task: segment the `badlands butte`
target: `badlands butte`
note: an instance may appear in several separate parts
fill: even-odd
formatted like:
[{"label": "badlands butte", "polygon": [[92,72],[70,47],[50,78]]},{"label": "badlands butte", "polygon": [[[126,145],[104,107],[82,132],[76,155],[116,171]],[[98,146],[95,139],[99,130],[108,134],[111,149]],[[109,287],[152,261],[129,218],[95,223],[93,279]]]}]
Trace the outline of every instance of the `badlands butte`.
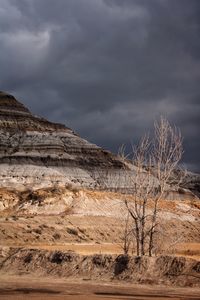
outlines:
[{"label": "badlands butte", "polygon": [[124,229],[124,217],[126,213],[124,199],[128,197],[131,202],[132,193],[131,178],[136,170],[136,166],[78,136],[73,130],[63,125],[50,122],[43,118],[34,115],[19,101],[13,96],[4,92],[0,92],[0,276],[15,275],[30,275],[75,278],[85,278],[89,280],[110,280],[116,279],[147,283],[166,284],[176,284],[184,286],[200,286],[200,202],[199,198],[200,186],[200,175],[188,173],[181,187],[175,188],[169,185],[164,198],[160,202],[158,217],[160,233],[155,245],[157,256],[150,258],[146,257],[139,259],[134,256],[128,258],[122,255],[122,241]]}]

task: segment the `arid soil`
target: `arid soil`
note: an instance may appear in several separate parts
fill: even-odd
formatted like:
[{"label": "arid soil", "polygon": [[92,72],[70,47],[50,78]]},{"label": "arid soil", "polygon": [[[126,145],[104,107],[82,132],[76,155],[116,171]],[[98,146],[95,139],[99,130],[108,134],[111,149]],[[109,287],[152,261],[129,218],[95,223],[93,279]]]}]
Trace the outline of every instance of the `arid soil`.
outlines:
[{"label": "arid soil", "polygon": [[[124,226],[124,222],[119,204],[119,195],[109,192],[109,193],[94,191],[64,191],[59,190],[60,196],[49,191],[45,190],[45,194],[40,189],[38,201],[21,200],[15,203],[15,194],[2,194],[8,206],[0,212],[0,299],[18,300],[34,299],[38,300],[43,299],[135,299],[200,299],[200,243],[200,200],[164,200],[160,202],[159,213],[159,230],[155,247],[155,256],[150,259],[146,256],[141,260],[135,257],[134,249],[130,249],[128,259],[123,256],[122,242]],[[65,199],[73,199],[73,206],[63,205]],[[10,206],[11,201],[15,204]]]},{"label": "arid soil", "polygon": [[192,300],[199,299],[199,289],[191,288],[168,288],[164,286],[152,286],[140,285],[140,286],[128,283],[120,283],[113,282],[105,283],[99,282],[93,283],[89,281],[78,280],[56,279],[51,277],[39,280],[31,276],[22,277],[10,276],[0,277],[1,284],[0,291],[0,300],[25,300],[29,299],[40,300],[81,300],[85,299],[90,300],[126,299],[149,300],[147,299],[168,300],[166,299],[179,300],[183,299]]}]

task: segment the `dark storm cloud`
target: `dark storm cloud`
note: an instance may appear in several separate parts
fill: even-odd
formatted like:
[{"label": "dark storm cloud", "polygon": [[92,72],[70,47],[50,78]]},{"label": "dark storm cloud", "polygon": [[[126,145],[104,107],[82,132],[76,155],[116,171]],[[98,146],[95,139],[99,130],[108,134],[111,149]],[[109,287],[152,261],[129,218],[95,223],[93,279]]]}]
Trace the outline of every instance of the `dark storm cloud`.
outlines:
[{"label": "dark storm cloud", "polygon": [[89,0],[0,0],[0,79],[1,89],[9,91],[24,102],[34,113],[42,115],[54,121],[62,122],[71,127],[87,139],[116,152],[119,144],[135,141],[152,126],[153,120],[161,114],[165,115],[181,129],[184,136],[185,154],[184,160],[194,170],[200,170],[199,152],[200,148],[199,136],[200,94],[200,4],[199,0]]}]

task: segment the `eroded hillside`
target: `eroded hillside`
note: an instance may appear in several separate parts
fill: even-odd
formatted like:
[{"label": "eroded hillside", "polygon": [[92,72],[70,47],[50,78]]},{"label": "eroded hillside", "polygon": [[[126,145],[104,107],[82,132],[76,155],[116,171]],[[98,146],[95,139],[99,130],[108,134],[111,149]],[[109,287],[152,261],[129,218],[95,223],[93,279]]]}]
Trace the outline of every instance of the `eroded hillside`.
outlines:
[{"label": "eroded hillside", "polygon": [[[132,201],[132,196],[118,193],[86,190],[79,190],[71,188],[66,189],[62,188],[52,188],[50,189],[42,189],[35,191],[11,191],[4,189],[0,189],[1,204],[2,202],[0,223],[1,227],[0,234],[1,245],[6,246],[22,246],[29,247],[38,246],[43,247],[54,246],[58,246],[63,249],[72,243],[93,244],[114,244],[110,250],[118,253],[123,250],[116,245],[122,243],[123,239],[125,216],[127,212],[124,202],[125,200]],[[200,204],[198,199],[186,199],[181,201],[179,200],[162,200],[159,204],[159,232],[157,242],[157,252],[161,253],[165,250],[173,252],[174,247],[178,244],[189,243],[199,243],[200,239]],[[148,208],[151,209],[151,202]],[[200,255],[197,250],[196,255]]]}]

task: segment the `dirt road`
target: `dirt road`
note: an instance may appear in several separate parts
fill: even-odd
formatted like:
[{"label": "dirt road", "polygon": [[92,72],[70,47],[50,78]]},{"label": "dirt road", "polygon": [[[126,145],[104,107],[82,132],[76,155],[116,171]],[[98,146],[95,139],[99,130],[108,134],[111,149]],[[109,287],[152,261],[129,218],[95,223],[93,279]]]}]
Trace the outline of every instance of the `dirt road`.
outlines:
[{"label": "dirt road", "polygon": [[113,282],[106,284],[102,282],[96,283],[89,281],[79,280],[71,281],[62,279],[48,278],[34,278],[27,276],[6,276],[6,275],[0,278],[0,300],[50,300],[79,300],[83,299],[92,300],[126,299],[127,300],[131,299],[144,300],[150,299],[165,300],[169,299],[178,300],[183,299],[191,300],[200,299],[200,290],[193,288],[171,288],[160,286],[161,287],[156,286],[136,285],[125,283],[115,283]]}]

